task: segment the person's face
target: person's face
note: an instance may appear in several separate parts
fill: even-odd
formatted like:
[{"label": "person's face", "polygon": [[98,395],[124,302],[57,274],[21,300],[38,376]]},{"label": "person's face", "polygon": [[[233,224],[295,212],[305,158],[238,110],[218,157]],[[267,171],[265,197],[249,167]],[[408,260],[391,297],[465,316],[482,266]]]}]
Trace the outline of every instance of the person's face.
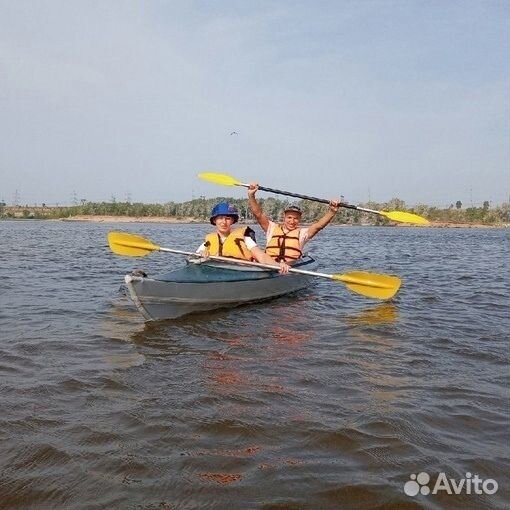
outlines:
[{"label": "person's face", "polygon": [[233,218],[229,216],[221,216],[221,215],[216,217],[215,221],[215,225],[217,229],[218,233],[219,233],[224,236],[226,236],[230,234],[232,223],[233,225]]},{"label": "person's face", "polygon": [[284,214],[284,225],[287,230],[293,230],[298,227],[300,222],[301,216],[299,213],[290,211]]}]

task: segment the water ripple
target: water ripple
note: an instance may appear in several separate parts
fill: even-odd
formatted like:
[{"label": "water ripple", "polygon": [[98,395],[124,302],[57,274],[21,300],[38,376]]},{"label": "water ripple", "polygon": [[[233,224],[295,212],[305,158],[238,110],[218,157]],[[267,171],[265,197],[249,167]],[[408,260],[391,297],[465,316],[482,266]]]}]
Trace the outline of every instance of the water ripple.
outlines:
[{"label": "water ripple", "polygon": [[[0,234],[12,251],[2,253],[0,300],[0,406],[0,500],[6,508],[89,510],[231,508],[282,509],[381,509],[504,508],[510,496],[502,475],[510,470],[507,442],[510,278],[508,265],[510,247],[507,230],[328,228],[310,245],[324,271],[337,272],[359,269],[400,275],[404,283],[398,296],[389,303],[376,303],[349,292],[343,284],[321,280],[298,296],[147,325],[119,289],[123,274],[141,266],[153,275],[183,261],[159,253],[141,261],[112,256],[106,245],[105,233],[118,225],[39,222],[1,222]],[[467,471],[498,480],[500,488],[496,495],[434,495],[410,498],[402,490],[410,475],[425,471],[435,478],[440,471],[460,479]],[[140,224],[124,228],[178,249],[190,249],[209,230],[206,225],[177,226]]]}]

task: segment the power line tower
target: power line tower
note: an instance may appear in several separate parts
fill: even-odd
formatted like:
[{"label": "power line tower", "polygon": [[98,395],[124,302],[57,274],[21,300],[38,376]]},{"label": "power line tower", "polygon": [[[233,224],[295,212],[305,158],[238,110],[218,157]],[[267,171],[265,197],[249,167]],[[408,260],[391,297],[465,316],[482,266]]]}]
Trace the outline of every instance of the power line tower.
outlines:
[{"label": "power line tower", "polygon": [[20,199],[20,195],[18,189],[16,189],[14,194],[13,201],[13,205],[18,207]]}]

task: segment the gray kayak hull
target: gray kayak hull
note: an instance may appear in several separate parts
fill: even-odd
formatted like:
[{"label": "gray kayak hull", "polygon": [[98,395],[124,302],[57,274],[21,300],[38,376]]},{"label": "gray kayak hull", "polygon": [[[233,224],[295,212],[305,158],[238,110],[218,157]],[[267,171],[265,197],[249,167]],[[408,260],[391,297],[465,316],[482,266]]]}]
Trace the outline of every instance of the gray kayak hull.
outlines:
[{"label": "gray kayak hull", "polygon": [[[304,289],[311,285],[313,277],[297,274],[280,275],[276,272],[225,264],[190,264],[184,268],[153,278],[138,276],[129,274],[124,277],[131,299],[147,321],[173,319],[192,313],[201,312],[230,307],[271,299]],[[308,270],[315,270],[315,261],[308,257],[294,266]]]}]

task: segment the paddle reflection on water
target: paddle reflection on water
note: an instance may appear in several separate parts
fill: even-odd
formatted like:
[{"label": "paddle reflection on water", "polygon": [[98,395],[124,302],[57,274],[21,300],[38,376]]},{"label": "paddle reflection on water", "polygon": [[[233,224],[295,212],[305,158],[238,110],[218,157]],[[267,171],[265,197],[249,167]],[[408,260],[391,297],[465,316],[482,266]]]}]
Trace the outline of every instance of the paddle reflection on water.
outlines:
[{"label": "paddle reflection on water", "polygon": [[345,322],[350,325],[354,326],[365,325],[392,324],[398,322],[398,310],[396,305],[391,302],[384,302],[386,303],[381,303],[373,307],[368,307],[365,309],[345,317]]},{"label": "paddle reflection on water", "polygon": [[347,356],[363,382],[364,392],[370,404],[371,412],[375,412],[390,416],[395,411],[394,406],[398,407],[400,403],[412,398],[412,380],[407,373],[402,370],[403,359],[398,353],[400,349],[399,333],[395,326],[400,322],[396,305],[392,303],[383,304],[347,317],[346,322],[354,328],[350,330],[350,335],[354,343],[349,347]]}]

